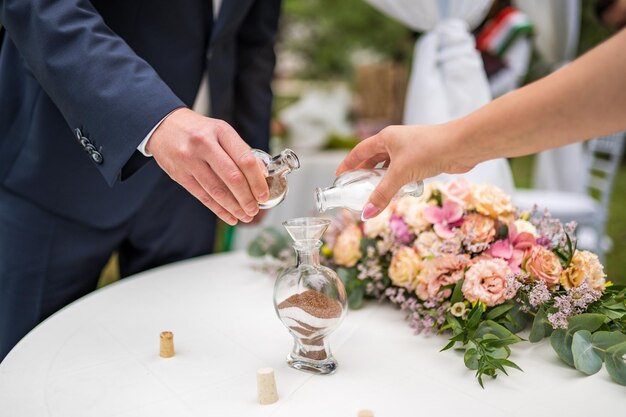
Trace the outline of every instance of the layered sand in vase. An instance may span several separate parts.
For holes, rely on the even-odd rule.
[[[320,292],[308,290],[301,293],[290,296],[278,305],[280,315],[284,322],[298,338],[303,347],[298,354],[312,360],[324,360],[328,358],[324,346],[324,340],[325,330],[336,326],[341,318],[342,310],[341,304],[337,301]]]

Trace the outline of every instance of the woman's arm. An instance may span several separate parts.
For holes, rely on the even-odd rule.
[[[393,196],[403,184],[443,173],[463,173],[481,162],[495,158],[521,156],[626,129],[626,29],[564,68],[532,84],[503,96],[467,116],[442,125],[430,126],[391,126],[358,144],[340,165],[338,173],[351,169],[373,166],[382,161],[389,160],[389,171],[372,195],[363,215],[368,218],[373,217],[386,207]]]

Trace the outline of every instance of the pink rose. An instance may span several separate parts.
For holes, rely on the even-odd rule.
[[[523,269],[530,274],[531,279],[536,280],[543,280],[549,288],[559,283],[563,270],[563,269],[557,256],[551,251],[539,245],[535,245],[525,255],[522,265]]]
[[[511,270],[506,262],[500,259],[494,259],[490,260],[482,260],[474,264],[466,271],[462,289],[463,294],[468,301],[475,302],[482,302],[488,306],[493,306],[501,304],[507,300],[510,295],[507,292],[507,277],[511,274]]]
[[[471,187],[469,182],[466,178],[462,177],[458,177],[442,186],[440,189],[444,201],[451,201],[458,204],[462,206],[466,206],[471,196],[470,191]]]
[[[449,298],[452,292],[448,289],[441,292],[442,287],[450,284],[454,284],[460,280],[463,276],[464,270],[469,261],[469,257],[449,254],[446,254],[424,262],[422,271],[417,279],[416,294],[421,300],[425,300],[437,298]]]

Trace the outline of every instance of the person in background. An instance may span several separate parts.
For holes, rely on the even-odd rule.
[[[511,0],[495,0],[484,21],[475,29],[476,47],[480,51],[488,79],[492,97],[497,97],[519,87],[527,73],[532,53],[532,45],[531,38],[533,26],[527,15],[511,5]]]
[[[272,97],[270,84],[275,60],[273,46],[280,10],[280,0],[188,0],[181,2],[127,0],[0,0],[0,23],[6,31],[0,46],[0,361],[26,333],[52,313],[96,288],[99,274],[114,250],[119,253],[120,274],[124,277],[160,265],[212,252],[217,215],[227,223],[250,222],[258,212],[258,202],[267,200],[269,194],[264,174],[249,148],[268,149]],[[190,110],[204,73],[209,72],[211,119]]]
[[[466,116],[441,125],[422,125],[390,126],[356,146],[338,167],[337,174],[353,169],[373,167],[382,162],[388,163],[388,171],[372,194],[363,212],[363,218],[374,218],[388,205],[392,198],[403,185],[442,173],[465,173],[480,162],[501,157],[516,157],[620,131],[626,131],[626,28],[614,36],[565,67],[535,82],[501,97]]]
[[[597,0],[595,6],[595,11],[598,18],[604,25],[612,30],[617,31],[625,27],[626,27],[626,0]]]

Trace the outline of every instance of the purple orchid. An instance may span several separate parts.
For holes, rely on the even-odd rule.
[[[508,234],[507,238],[495,242],[488,250],[488,254],[493,257],[502,259],[508,262],[510,268],[513,273],[518,273],[521,271],[520,266],[526,251],[536,244],[536,238],[530,233],[524,232],[518,233],[514,224],[510,224],[508,227]]]

